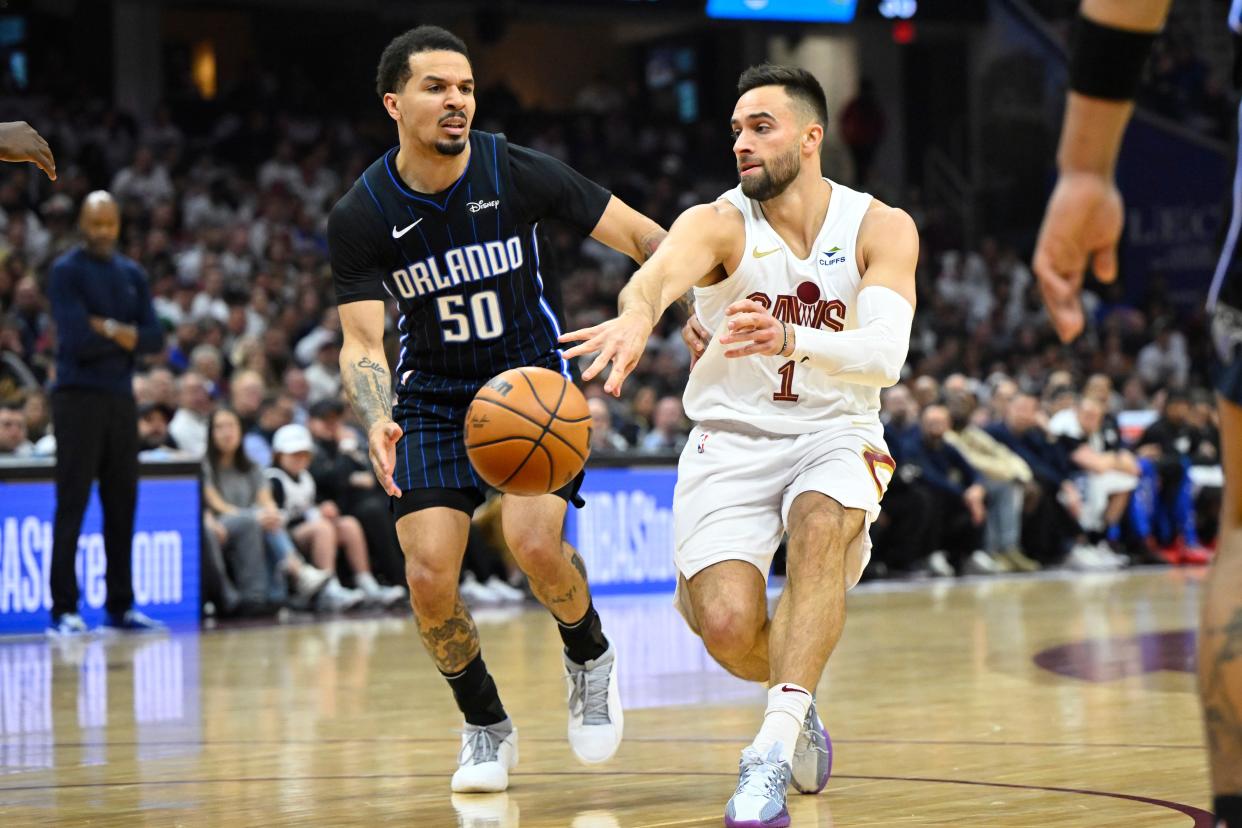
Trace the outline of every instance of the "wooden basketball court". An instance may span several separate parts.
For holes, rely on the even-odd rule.
[[[627,740],[614,760],[604,766],[579,766],[567,748],[558,636],[541,609],[479,612],[485,655],[520,733],[521,760],[508,795],[450,797],[448,783],[458,748],[458,715],[406,616],[217,630],[196,634],[51,643],[39,638],[0,643],[0,825],[367,825],[595,828],[719,825],[736,778],[736,758],[759,724],[764,692],[721,672],[687,631],[665,596],[599,599],[606,629],[619,646]],[[851,595],[845,637],[819,687],[820,705],[835,745],[834,777],[820,797],[790,796],[793,826],[1085,826],[1210,828],[1205,757],[1194,688],[1193,637],[1201,572],[1146,570],[1130,574],[1064,575],[861,588]]]

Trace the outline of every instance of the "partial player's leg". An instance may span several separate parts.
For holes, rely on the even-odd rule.
[[[1225,828],[1239,828],[1242,824],[1242,407],[1223,396],[1218,396],[1225,482],[1217,553],[1206,582],[1199,642],[1199,678],[1208,742],[1215,813]],[[1226,371],[1242,373],[1236,365]]]
[[[460,506],[433,505],[406,513],[397,520],[397,533],[405,557],[406,577],[421,639],[450,686],[466,722],[458,768],[452,779],[453,792],[493,792],[507,789],[509,772],[517,763],[517,734],[501,703],[495,683],[481,657],[477,627],[458,594],[458,576],[469,527],[469,497],[456,490],[408,490],[402,500],[438,492],[447,495],[439,503],[450,501],[450,495],[460,495]]]
[[[722,560],[696,573],[690,579],[680,576],[680,607],[692,630],[701,637],[708,651],[717,662],[735,676],[754,681],[767,682],[770,674],[768,650],[769,628],[765,579],[756,566],[746,560]]]
[[[616,676],[616,653],[602,632],[602,623],[591,601],[585,565],[576,550],[564,541],[564,524],[567,501],[557,494],[534,497],[502,496],[501,517],[505,540],[519,567],[526,573],[533,593],[553,614],[565,647],[564,661],[569,690],[569,719],[568,734],[571,747],[581,761],[591,763],[607,761],[617,751],[623,734],[623,715]]]
[[[817,491],[804,491],[793,500],[787,521],[786,584],[772,621],[768,638],[771,683],[763,724],[751,745],[743,751],[738,788],[725,809],[726,826],[787,824],[784,787],[794,780],[795,764],[801,772],[794,787],[803,792],[816,793],[826,785],[831,765],[831,754],[826,732],[812,707],[814,690],[844,627],[845,593],[863,562],[848,559],[862,548],[854,541],[865,526],[865,511],[847,508]]]

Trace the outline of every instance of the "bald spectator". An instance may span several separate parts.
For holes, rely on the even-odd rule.
[[[195,457],[202,457],[206,450],[208,421],[214,405],[209,392],[209,384],[205,378],[195,372],[188,372],[180,378],[178,396],[179,405],[169,425],[170,434],[180,448]]]
[[[103,531],[106,556],[106,626],[124,630],[149,630],[163,627],[134,608],[131,550],[138,478],[137,412],[131,384],[137,355],[161,352],[164,335],[155,315],[144,271],[133,261],[115,252],[120,230],[120,210],[110,194],[97,190],[84,199],[79,222],[85,243],[56,260],[51,269],[49,294],[58,332],[57,379],[52,401],[54,427],[57,440],[56,499],[51,570],[52,615],[49,633],[68,636],[87,630],[78,610],[79,590],[75,567],[79,536],[92,485],[96,478],[103,512]]]

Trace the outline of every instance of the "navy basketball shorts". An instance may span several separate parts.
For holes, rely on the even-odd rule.
[[[434,507],[453,508],[470,515],[483,503],[491,489],[477,474],[469,462],[464,441],[465,414],[474,395],[398,394],[392,417],[404,433],[396,447],[396,461],[393,478],[402,495],[390,500],[395,519],[419,510]],[[585,504],[578,494],[585,474],[581,472],[575,479],[554,494],[580,508]]]

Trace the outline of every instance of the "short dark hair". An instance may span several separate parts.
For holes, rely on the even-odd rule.
[[[469,55],[465,43],[454,34],[438,26],[422,25],[407,31],[391,40],[382,53],[377,70],[376,85],[377,94],[382,98],[385,93],[399,91],[411,77],[408,59],[412,55],[427,51],[452,51],[460,53],[469,60]]]
[[[798,67],[764,63],[747,68],[739,78],[737,89],[739,96],[759,87],[773,85],[782,86],[790,97],[810,110],[815,120],[826,129],[829,122],[827,99],[822,87],[815,77],[810,72]]]

